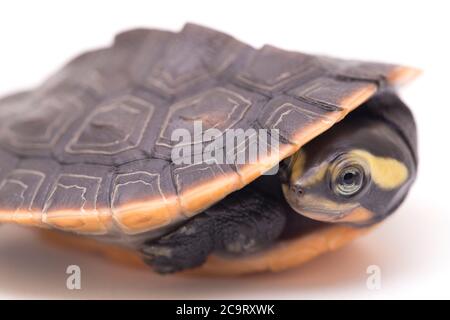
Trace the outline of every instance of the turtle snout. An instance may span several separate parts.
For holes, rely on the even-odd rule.
[[[297,196],[302,196],[304,193],[304,189],[300,184],[296,183],[296,184],[291,185],[290,190],[291,188],[291,192],[295,194]]]

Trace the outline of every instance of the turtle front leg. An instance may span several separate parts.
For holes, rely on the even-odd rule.
[[[143,245],[140,251],[143,256],[144,262],[151,266],[157,273],[171,273],[195,267],[203,264],[210,252],[214,250],[214,230],[213,221],[208,217],[203,215],[194,218],[189,222],[175,231],[155,241],[151,241]]]
[[[229,196],[214,206],[206,210],[175,231],[157,240],[147,242],[142,246],[141,251],[144,261],[150,265],[154,270],[160,273],[171,273],[196,267],[202,265],[210,254],[214,252],[237,256],[251,253],[268,246],[278,239],[285,227],[286,217],[282,205],[276,199],[263,194],[248,187]]]

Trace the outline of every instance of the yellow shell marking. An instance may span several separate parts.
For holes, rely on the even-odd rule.
[[[364,150],[354,150],[351,154],[361,157],[367,161],[370,166],[371,172],[371,176],[374,181],[380,189],[391,190],[397,188],[403,184],[407,179],[409,175],[409,171],[405,164],[393,158],[381,157],[375,156],[368,152]]]

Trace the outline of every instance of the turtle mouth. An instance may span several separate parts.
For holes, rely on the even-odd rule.
[[[303,206],[295,210],[295,211],[307,218],[323,222],[339,222],[343,220],[350,212],[343,212],[339,210],[326,210],[326,211],[321,208],[313,207]]]
[[[284,231],[280,239],[297,239],[307,234],[312,233],[318,230],[339,224],[354,227],[365,227],[373,221],[374,213],[361,207],[357,207],[347,212],[336,211],[331,214],[329,210],[325,212],[321,209],[316,207],[309,208],[305,206],[301,208],[301,212],[293,209],[289,204],[285,206],[289,208],[286,211],[288,222]]]
[[[297,213],[309,219],[315,220],[323,222],[334,223],[344,221],[349,214],[359,207],[359,203],[336,203],[322,197],[310,195],[304,193],[300,196],[290,191],[291,190],[283,186],[283,192],[286,200],[290,207]]]

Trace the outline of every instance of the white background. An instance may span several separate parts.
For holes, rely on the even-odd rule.
[[[50,247],[40,242],[33,232],[8,226],[0,228],[0,298],[215,298],[450,298],[450,187],[448,139],[450,132],[450,91],[449,8],[444,1],[376,1],[372,2],[354,1],[212,1],[45,1],[4,1],[0,5],[0,95],[34,86],[76,54],[88,49],[109,44],[115,33],[135,27],[149,27],[178,30],[188,21],[205,25],[228,33],[256,47],[268,43],[282,48],[344,57],[400,63],[415,66],[424,70],[423,76],[414,83],[401,91],[401,95],[414,111],[419,126],[420,152],[419,177],[408,199],[396,214],[372,233],[341,250],[321,257],[295,270],[278,274],[268,274],[235,279],[160,277],[148,272],[128,269],[97,257]],[[72,263],[82,267],[82,291],[68,291],[65,286],[65,269]],[[382,289],[374,292],[366,288],[366,267],[373,264],[380,266],[382,273]]]

